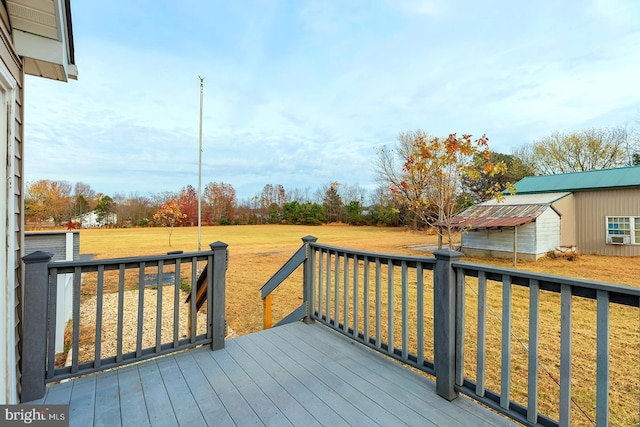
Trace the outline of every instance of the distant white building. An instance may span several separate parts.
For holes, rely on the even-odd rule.
[[[98,217],[96,211],[92,211],[73,218],[73,222],[78,222],[82,224],[82,228],[89,228],[102,227],[106,225],[113,225],[117,223],[117,214],[113,213],[107,215],[99,222]]]

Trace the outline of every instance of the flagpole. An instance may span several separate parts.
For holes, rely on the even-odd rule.
[[[204,77],[197,76],[200,80],[200,109],[199,132],[199,156],[198,179],[198,251],[202,250],[201,249],[201,209],[202,203],[201,199],[202,195],[201,186],[202,164],[202,126],[203,104],[203,87]]]

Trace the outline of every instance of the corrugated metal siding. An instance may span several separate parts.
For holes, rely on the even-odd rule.
[[[73,231],[67,232],[61,231],[59,232],[29,232],[25,233],[25,248],[24,253],[27,255],[36,251],[43,251],[53,253],[52,261],[66,260],[66,233],[73,233],[73,259],[77,260],[79,257],[80,246],[79,231]]]
[[[544,254],[553,250],[560,245],[560,218],[556,212],[552,209],[548,209],[538,217],[536,221],[536,240],[535,238],[536,245],[535,254]]]
[[[513,238],[514,234],[513,229],[494,229],[476,230],[467,231],[462,234],[462,246],[468,248],[482,249],[509,252],[513,252]],[[518,230],[517,253],[535,254],[536,248],[536,222],[522,225]]]
[[[575,193],[576,209],[576,237],[578,249],[583,253],[613,256],[640,256],[640,245],[614,245],[606,244],[606,216],[640,216],[640,189],[620,189],[622,190],[588,191]]]

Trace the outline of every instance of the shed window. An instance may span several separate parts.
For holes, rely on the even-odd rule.
[[[619,216],[615,217],[607,217],[607,238],[606,242],[609,244],[640,244],[640,217],[624,217]]]

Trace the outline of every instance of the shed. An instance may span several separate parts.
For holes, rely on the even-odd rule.
[[[518,259],[537,260],[560,246],[568,246],[573,244],[572,221],[573,216],[572,207],[572,194],[568,192],[550,193],[505,196],[504,201],[491,200],[471,207],[453,218],[453,227],[464,231],[462,234],[461,249],[466,255],[510,258],[517,254]],[[564,227],[569,229],[563,233]]]
[[[581,253],[614,256],[640,256],[640,165],[618,168],[597,170],[545,176],[533,176],[524,178],[515,184],[518,195],[530,195],[553,192],[571,192],[573,196],[574,212],[573,224],[574,242]]]

